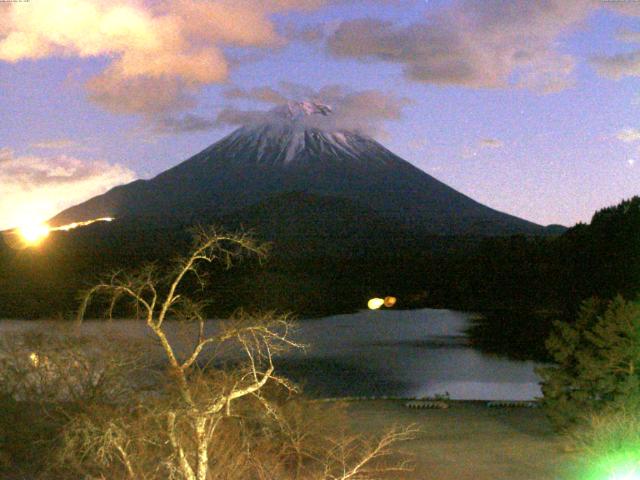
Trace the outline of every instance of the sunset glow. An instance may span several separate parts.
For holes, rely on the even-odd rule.
[[[95,219],[81,222],[75,222],[65,225],[53,228],[51,228],[51,231],[67,231],[75,229],[79,227],[86,226],[90,225],[97,222],[110,222],[115,219],[112,217],[104,217]]]
[[[50,230],[49,226],[45,223],[32,223],[21,226],[17,230],[18,234],[26,246],[36,246],[40,244],[49,236]]]
[[[110,222],[115,219],[112,217],[104,217],[85,221],[72,223],[56,227],[50,227],[46,222],[37,222],[27,223],[15,229],[13,233],[19,238],[19,246],[23,248],[35,247],[43,243],[45,239],[49,236],[51,232],[58,231],[69,231],[81,227],[90,225],[99,222]]]

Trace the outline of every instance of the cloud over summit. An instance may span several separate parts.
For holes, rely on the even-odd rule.
[[[302,120],[307,126],[333,130],[353,130],[373,136],[385,136],[386,132],[384,124],[389,121],[399,120],[402,116],[404,108],[412,102],[408,99],[393,94],[372,89],[360,91],[341,85],[329,85],[317,90],[304,85],[282,82],[277,89],[269,87],[259,87],[246,90],[237,87],[226,91],[225,96],[230,99],[252,100],[273,106],[277,106],[290,101],[312,100],[332,107],[331,115],[309,115]],[[244,110],[231,106],[221,110],[216,119],[216,125],[221,126],[236,126],[265,121],[273,118],[274,112],[262,110]]]

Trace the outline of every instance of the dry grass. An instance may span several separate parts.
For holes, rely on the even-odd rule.
[[[572,477],[567,474],[572,455],[564,451],[562,438],[554,434],[541,409],[506,408],[500,409],[487,408],[483,402],[451,402],[447,410],[420,410],[405,408],[404,402],[387,400],[349,402],[347,413],[354,431],[365,435],[383,431],[391,426],[415,423],[420,431],[414,439],[399,445],[399,450],[413,457],[415,468],[412,478],[435,480],[555,480]]]
[[[411,459],[415,468],[414,472],[401,474],[391,473],[385,477],[390,479],[461,480],[555,480],[575,478],[568,474],[574,454],[564,452],[564,441],[552,431],[541,409],[489,409],[481,403],[467,402],[451,402],[448,410],[421,410],[407,409],[401,401],[381,400],[380,401],[336,402],[306,405],[290,404],[286,413],[291,428],[270,432],[285,437],[274,443],[286,449],[277,452],[278,456],[290,459],[285,462],[289,471],[297,463],[296,441],[307,441],[306,455],[319,455],[326,446],[325,442],[298,437],[307,433],[325,438],[343,426],[347,434],[362,434],[366,437],[378,436],[395,425],[417,424],[419,431],[415,438],[397,445],[398,456],[386,459],[391,463],[403,456]],[[229,447],[239,441],[234,427],[219,438],[221,448],[216,447],[221,455],[238,450]],[[228,466],[235,460],[221,456],[217,461]],[[254,445],[268,455],[266,445]],[[308,448],[312,444],[318,449]]]

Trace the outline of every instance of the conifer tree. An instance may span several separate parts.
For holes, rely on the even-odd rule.
[[[552,423],[561,430],[577,423],[588,415],[616,405],[640,404],[640,302],[625,301],[620,295],[609,302],[593,299],[587,300],[582,305],[576,323],[556,322],[555,329],[545,344],[556,365],[536,369],[542,380],[543,404]]]

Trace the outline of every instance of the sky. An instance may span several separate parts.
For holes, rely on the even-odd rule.
[[[16,2],[4,1],[0,3],[0,230],[47,219],[59,211],[135,178],[149,178],[201,151],[256,115],[288,100],[319,100],[332,106],[339,126],[370,135],[401,157],[459,191],[488,206],[543,225],[588,222],[595,211],[640,193],[640,1],[574,0],[32,0]]]

